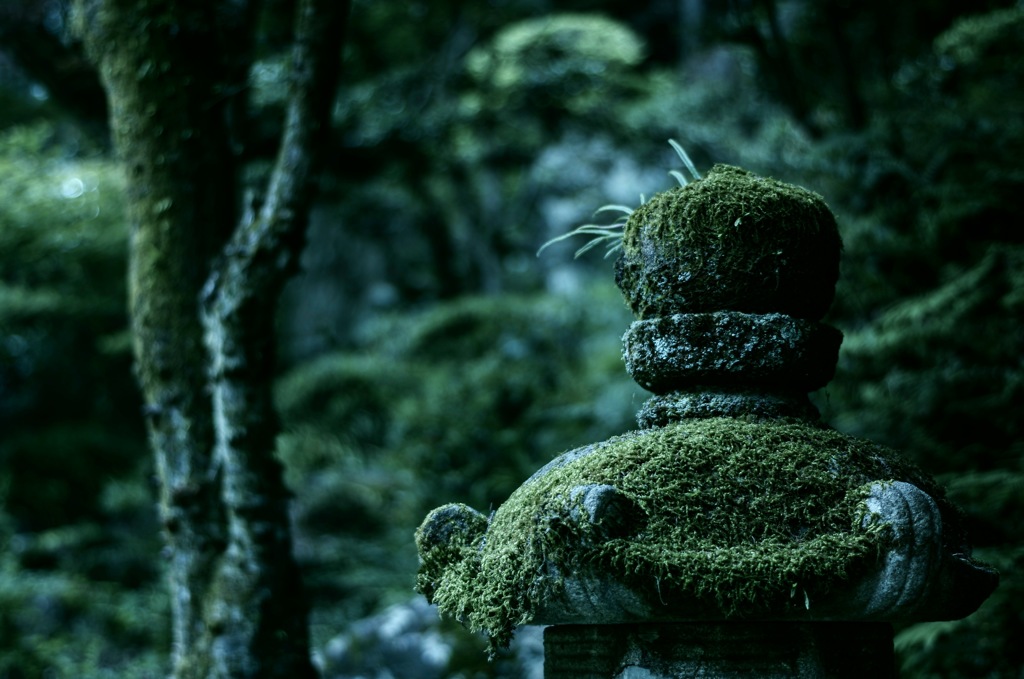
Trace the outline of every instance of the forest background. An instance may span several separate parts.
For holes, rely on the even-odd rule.
[[[412,533],[429,509],[451,501],[492,509],[537,468],[561,451],[634,428],[633,414],[646,397],[621,367],[619,338],[631,320],[613,284],[612,265],[596,251],[573,261],[574,243],[560,243],[535,256],[540,244],[585,222],[605,203],[632,205],[675,184],[666,171],[680,168],[667,139],[678,139],[703,172],[716,162],[733,164],[820,192],[837,214],[845,247],[836,301],[827,319],[845,334],[836,378],[814,398],[825,419],[842,431],[895,447],[941,480],[965,511],[977,555],[1003,573],[1000,590],[968,620],[899,627],[895,642],[903,677],[1020,677],[1024,671],[1024,442],[1024,240],[1019,207],[1024,175],[1024,5],[1012,2],[946,2],[679,0],[653,2],[513,0],[386,3],[354,1],[332,136],[302,264],[276,314],[281,357],[274,393],[285,428],[276,446],[294,494],[295,550],[312,605],[314,656],[324,676],[525,677],[531,651],[520,646],[488,664],[481,641],[433,615],[411,591],[417,565]],[[0,677],[153,677],[166,675],[170,630],[153,464],[133,372],[125,297],[128,226],[123,214],[124,179],[111,150],[103,90],[68,26],[67,5],[54,1],[11,0],[0,5]],[[283,108],[288,1],[266,1],[255,40],[246,177],[265,176]]]

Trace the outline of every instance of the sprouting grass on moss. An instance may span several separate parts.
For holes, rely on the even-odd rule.
[[[602,244],[606,247],[605,259],[622,249],[622,235],[629,216],[633,214],[634,209],[624,205],[611,204],[600,207],[595,211],[595,215],[604,212],[616,212],[621,213],[619,218],[609,224],[586,224],[578,227],[567,233],[552,239],[543,244],[537,252],[538,256],[549,246],[576,236],[587,235],[595,236],[575,252],[575,258]],[[645,201],[641,195],[641,206]]]
[[[575,252],[574,259],[599,246],[605,246],[605,259],[622,250],[623,233],[629,218],[636,211],[629,206],[617,204],[608,204],[596,209],[595,215],[605,212],[619,213],[618,217],[610,224],[584,224],[569,232],[556,237],[544,243],[537,252],[538,257],[550,245],[578,236],[594,236]],[[701,176],[686,152],[680,144],[673,139],[667,141],[675,151],[694,180],[700,180]],[[676,170],[672,170],[668,173],[675,178],[681,187],[690,183],[684,174]],[[641,193],[640,202],[641,206],[647,201]]]

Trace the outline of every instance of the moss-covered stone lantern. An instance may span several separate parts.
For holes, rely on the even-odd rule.
[[[971,559],[957,511],[930,477],[881,446],[841,434],[821,422],[806,393],[824,386],[833,376],[842,334],[820,322],[832,301],[842,247],[835,220],[820,195],[730,166],[717,165],[704,178],[656,196],[628,217],[615,280],[637,318],[624,336],[624,359],[632,378],[654,394],[637,415],[641,429],[562,454],[533,475],[490,517],[459,503],[436,508],[416,533],[421,560],[417,588],[445,614],[505,645],[518,625],[545,624],[546,677],[758,676],[763,677],[892,677],[892,621],[951,620],[971,614],[997,585],[997,573]]]

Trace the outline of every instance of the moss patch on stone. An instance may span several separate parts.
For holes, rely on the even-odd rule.
[[[473,580],[479,565],[477,556],[488,522],[482,514],[461,503],[452,503],[432,510],[415,535],[421,561],[421,567],[417,579],[417,590],[458,620],[464,620],[470,611],[469,602],[456,587],[460,582]]]
[[[755,313],[779,312],[801,318],[821,319],[831,303],[838,274],[841,241],[834,216],[819,194],[731,166],[715,165],[704,179],[654,196],[630,216],[623,235],[624,254],[617,263],[617,281],[631,309],[640,319],[679,313],[728,310]]]
[[[538,609],[563,591],[563,578],[579,573],[598,573],[666,605],[666,612],[685,620],[690,610],[717,610],[722,618],[773,617],[805,609],[808,603],[873,565],[887,545],[887,528],[877,523],[865,522],[865,499],[872,481],[901,480],[910,482],[936,498],[945,515],[950,509],[938,487],[927,477],[874,443],[856,440],[825,427],[785,421],[747,422],[730,418],[713,418],[628,434],[562,456],[532,477],[490,518],[485,531],[481,517],[456,521],[467,528],[457,539],[446,535],[447,547],[440,546],[437,517],[428,517],[418,535],[423,562],[417,586],[446,614],[453,615],[471,629],[487,633],[495,646],[507,644],[515,627],[530,622]],[[579,486],[609,485],[638,511],[628,534],[611,534],[581,517]]]

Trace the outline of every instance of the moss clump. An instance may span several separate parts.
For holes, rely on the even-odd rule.
[[[680,313],[729,310],[756,313],[776,312],[814,320],[820,319],[831,304],[838,272],[841,242],[834,216],[818,194],[728,165],[715,165],[704,179],[657,195],[630,216],[623,235],[624,254],[617,263],[616,279],[632,311],[641,319]]]
[[[511,106],[556,107],[577,114],[600,114],[608,109],[608,102],[629,89],[629,70],[642,60],[644,53],[643,42],[628,26],[597,13],[557,13],[510,24],[499,31],[492,40],[470,51],[466,58],[467,72],[480,88],[479,93],[470,93],[470,101],[495,112]]]
[[[454,503],[437,508],[429,514],[416,534],[416,541],[421,560],[421,568],[417,580],[417,590],[433,601],[447,601],[454,605],[446,607],[448,613],[461,620],[467,611],[462,605],[468,603],[459,596],[458,590],[450,591],[451,586],[457,586],[462,580],[471,579],[479,566],[476,557],[488,524],[486,517],[464,504]],[[459,570],[459,577],[432,577],[453,568]]]
[[[907,480],[937,499],[944,513],[949,509],[934,484],[908,464],[893,460],[885,449],[822,427],[785,422],[755,423],[728,418],[714,418],[621,436],[562,456],[527,482],[495,513],[483,535],[479,524],[439,561],[437,549],[425,555],[418,586],[444,613],[456,616],[473,630],[486,632],[497,646],[508,642],[515,627],[531,621],[537,610],[561,592],[561,574],[599,573],[649,597],[649,604],[681,619],[704,610],[725,618],[778,616],[801,611],[840,582],[848,580],[872,565],[887,546],[887,527],[863,520],[867,512],[864,502],[872,481]],[[637,512],[628,535],[605,536],[600,525],[579,519],[579,486],[611,485]],[[439,530],[429,517],[419,532],[435,534]]]

